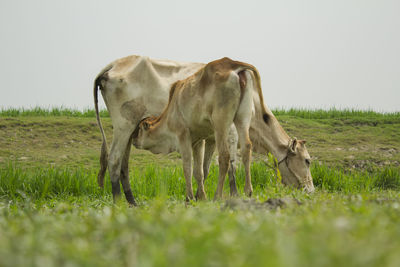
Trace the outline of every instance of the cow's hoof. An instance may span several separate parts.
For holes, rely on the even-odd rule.
[[[248,187],[245,187],[245,190],[244,190],[247,197],[251,197],[253,192],[253,190],[252,186]]]
[[[239,195],[237,190],[234,190],[230,192],[230,196],[233,198],[240,196]]]
[[[196,200],[198,201],[202,201],[207,200],[207,197],[204,191],[200,193],[198,192],[200,191],[197,191],[196,196]]]

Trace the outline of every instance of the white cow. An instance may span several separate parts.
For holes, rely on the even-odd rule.
[[[97,76],[94,83],[94,99],[97,119],[103,138],[100,161],[101,168],[98,177],[98,184],[103,187],[105,170],[109,168],[114,201],[121,196],[120,181],[127,200],[130,204],[136,205],[130,186],[128,170],[128,162],[132,140],[132,135],[141,120],[148,117],[159,115],[168,102],[169,89],[173,83],[186,78],[206,65],[202,63],[185,63],[168,60],[157,60],[141,56],[129,56],[113,62],[104,68]],[[310,192],[314,190],[312,179],[309,168],[310,158],[305,145],[305,141],[298,141],[289,137],[282,128],[275,117],[265,104],[264,106],[268,114],[268,123],[265,123],[260,107],[261,101],[256,91],[253,95],[253,102],[255,108],[250,127],[250,138],[253,144],[253,151],[264,154],[270,151],[279,161],[279,168],[281,172],[283,183],[303,188]],[[113,129],[113,139],[109,156],[105,136],[98,112],[98,99],[97,95],[98,89],[100,89],[111,118]],[[206,146],[204,154],[204,177],[207,177],[208,171],[215,146]],[[232,168],[230,174],[231,193],[236,194],[236,189]],[[231,157],[236,154],[231,152]]]

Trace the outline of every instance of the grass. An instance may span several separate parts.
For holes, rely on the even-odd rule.
[[[347,194],[367,191],[384,190],[390,189],[393,190],[400,190],[400,169],[395,167],[374,168],[369,170],[347,172],[341,168],[330,168],[326,166],[313,166],[312,173],[314,184],[321,189],[331,192],[343,192]]]
[[[61,116],[76,117],[85,118],[92,117],[96,116],[95,110],[87,108],[82,110],[63,107],[54,107],[50,108],[36,107],[31,108],[2,108],[0,111],[0,117],[30,117],[34,116],[47,117]],[[108,111],[103,109],[99,111],[101,117],[109,117]]]
[[[343,109],[338,109],[334,108],[328,109],[302,109],[294,108],[288,109],[278,108],[271,111],[277,116],[285,115],[308,119],[346,119],[350,118],[352,119],[356,118],[381,119],[393,120],[399,122],[400,120],[400,112],[378,112],[371,110]],[[55,116],[82,117],[95,117],[95,110],[91,108],[79,109],[73,109],[65,107],[53,107],[51,108],[37,107],[31,108],[2,108],[0,111],[0,117],[9,117],[38,116],[42,117]],[[100,112],[100,117],[109,117],[108,111],[103,108]]]
[[[28,198],[35,201],[56,198],[66,195],[75,197],[90,196],[97,198],[109,198],[111,190],[110,184],[106,183],[104,191],[97,186],[97,171],[78,168],[40,168],[26,170],[15,164],[10,164],[0,170],[0,197],[17,201]],[[324,191],[332,193],[337,192],[348,194],[354,194],[366,192],[391,190],[400,191],[400,167],[388,167],[362,171],[353,171],[347,172],[340,168],[333,168],[313,164],[311,169],[315,186]],[[132,190],[141,202],[160,196],[173,200],[185,201],[185,183],[182,167],[169,167],[161,168],[153,164],[145,167],[136,169],[130,174]],[[298,190],[283,187],[278,183],[274,171],[268,168],[262,163],[255,162],[251,167],[253,188],[256,195],[260,197],[279,197],[283,195],[275,193],[279,190],[284,194],[292,194]],[[206,186],[209,200],[213,198],[214,190],[217,185],[218,167],[212,164],[209,177],[206,181]],[[237,171],[238,188],[244,189],[244,170],[240,165]],[[226,181],[225,194],[229,196],[228,181]]]
[[[221,203],[200,203],[187,208],[180,202],[173,202],[160,198],[154,199],[145,206],[134,210],[124,207],[115,207],[85,199],[66,199],[56,202],[48,201],[46,205],[38,206],[28,202],[14,208],[8,205],[2,208],[2,218],[0,222],[1,248],[8,247],[8,254],[0,250],[2,266],[55,266],[63,265],[96,266],[229,266],[397,266],[399,259],[399,234],[397,225],[400,221],[397,202],[379,203],[363,196],[345,197],[336,194],[330,195],[318,194],[300,207],[290,207],[276,211],[239,209],[239,210],[224,209]]]
[[[325,109],[304,109],[292,108],[290,109],[274,109],[273,112],[276,116],[284,115],[288,115],[301,118],[310,119],[352,119],[357,118],[380,119],[386,119],[399,121],[400,117],[400,112],[378,112],[371,110],[344,109],[340,109],[332,108],[327,110]]]
[[[360,168],[365,169],[371,164],[380,167],[391,165],[400,166],[400,116],[377,118],[357,115],[353,117],[333,119],[329,118],[321,119],[310,119],[277,113],[277,118],[290,136],[307,140],[307,146],[313,161],[332,166],[338,165],[353,169]],[[98,168],[98,157],[101,144],[101,137],[95,117],[52,116],[48,114],[43,116],[18,116],[0,117],[0,166],[4,164],[9,160],[23,162],[26,168],[42,167],[43,165]],[[175,153],[167,156],[155,155],[145,151],[134,150],[131,159],[131,166],[144,166],[154,162],[167,166],[180,166],[179,155]],[[110,118],[104,117],[102,121],[110,145],[112,138],[112,128]]]
[[[29,200],[43,200],[55,198],[66,195],[75,197],[90,196],[97,198],[109,198],[111,190],[109,183],[105,184],[105,190],[100,189],[97,184],[97,172],[83,169],[59,168],[38,168],[34,170],[26,170],[10,163],[8,166],[0,170],[0,197],[17,201],[29,198]],[[335,169],[324,166],[312,165],[312,174],[315,186],[324,191],[332,193],[337,192],[348,194],[353,194],[365,192],[391,190],[400,191],[400,169],[396,167],[388,167],[372,171],[352,171],[347,173],[340,169]],[[139,168],[131,173],[132,190],[142,202],[159,196],[163,196],[169,199],[183,201],[185,196],[185,184],[182,169],[178,167],[160,168],[155,165],[150,165],[143,168]],[[273,171],[265,167],[264,163],[254,163],[251,168],[254,191],[257,196],[274,197],[281,197],[275,190],[281,191],[285,194],[291,194],[298,191],[283,187],[278,183]],[[208,198],[212,199],[217,183],[218,171],[217,166],[213,165],[206,183],[208,189]],[[237,174],[239,188],[244,189],[244,169],[239,167]],[[228,181],[226,181],[225,193],[228,197]]]
[[[184,182],[181,168],[159,168],[153,165],[139,169],[131,174],[132,188],[140,203],[140,208],[128,208],[124,202],[116,206],[112,205],[109,185],[102,191],[96,184],[96,173],[80,169],[63,168],[26,170],[11,164],[0,172],[0,234],[0,266],[54,266],[58,265],[105,266],[112,264],[119,266],[210,266],[258,266],[262,265],[275,266],[396,266],[400,260],[400,232],[398,226],[400,219],[399,168],[388,168],[375,173],[357,172],[347,174],[341,170],[318,166],[312,168],[318,192],[311,196],[300,191],[285,187],[276,182],[272,172],[261,163],[255,163],[252,167],[255,202],[245,202],[238,206],[229,206],[224,201],[214,202],[193,203],[187,208],[184,204]],[[301,205],[289,202],[281,208],[253,205],[269,199],[283,198],[300,200]],[[216,187],[217,167],[213,166],[206,187],[209,199]],[[238,169],[239,190],[243,192],[243,168]]]
[[[10,109],[0,112],[0,266],[281,266],[398,266],[400,262],[400,180],[399,154],[400,138],[399,115],[361,112],[333,111],[317,111],[291,110],[275,114],[291,136],[308,139],[307,145],[313,160],[311,171],[317,190],[312,195],[284,186],[277,182],[274,172],[263,164],[264,157],[258,155],[251,168],[254,194],[251,200],[243,196],[244,172],[240,165],[237,171],[238,188],[241,193],[240,199],[229,200],[229,187],[226,181],[223,201],[193,202],[185,206],[185,185],[179,155],[175,153],[165,156],[151,154],[145,151],[133,150],[130,162],[130,177],[132,190],[139,203],[138,208],[129,208],[124,201],[113,205],[108,175],[104,191],[97,186],[98,156],[101,143],[100,135],[92,112],[78,114],[62,108],[50,115],[51,110],[29,110],[14,112]],[[208,198],[212,199],[216,185],[218,167],[213,163],[205,186]],[[109,141],[112,133],[111,120],[105,116],[103,120]],[[328,114],[336,114],[333,119]]]

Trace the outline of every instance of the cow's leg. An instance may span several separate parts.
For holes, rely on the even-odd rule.
[[[205,142],[204,158],[203,169],[204,177],[203,184],[206,179],[207,179],[209,172],[209,170],[212,159],[213,154],[215,150],[215,140],[213,139],[207,139]]]
[[[232,196],[238,196],[238,192],[236,182],[236,162],[237,154],[236,156],[237,151],[238,135],[235,127],[234,124],[232,124],[229,131],[228,138],[230,156],[228,176],[229,176],[230,194]]]
[[[193,145],[193,162],[194,160],[193,174],[197,182],[198,188],[197,187],[196,198],[198,200],[206,200],[206,196],[204,188],[204,181],[203,183],[204,177],[203,169],[204,151],[204,140]]]
[[[251,180],[250,168],[251,156],[251,151],[252,145],[249,136],[248,127],[245,125],[239,123],[235,123],[237,130],[239,138],[241,150],[241,153],[243,164],[245,168],[245,186],[244,190],[246,195],[250,197],[252,194],[253,190]]]
[[[219,155],[218,157],[219,165],[219,175],[217,189],[215,194],[214,199],[215,200],[222,198],[223,188],[227,171],[228,171],[229,165],[229,149],[227,139],[227,131],[219,131],[215,133],[216,143]]]
[[[237,196],[238,192],[236,182],[236,160],[237,142],[238,142],[236,130],[234,127],[234,135],[235,135],[234,139],[231,139],[231,131],[229,134],[229,145],[230,161],[228,174],[229,176],[230,192],[231,196]],[[204,181],[207,179],[209,172],[210,165],[212,160],[212,156],[215,150],[215,140],[207,139],[205,145],[204,160],[203,169],[204,177]]]
[[[183,169],[186,182],[186,201],[189,201],[194,199],[193,193],[192,182],[192,147],[190,135],[188,130],[178,136],[180,149],[181,157],[182,157]]]
[[[238,193],[236,181],[236,150],[235,153],[230,153],[229,169],[228,173],[230,189],[230,195],[233,196],[238,196]]]
[[[99,170],[97,181],[98,181],[98,185],[102,188],[104,187],[104,179],[107,168],[108,162],[108,157],[107,146],[105,140],[103,140],[103,143],[101,147],[100,164],[100,172]]]
[[[126,153],[126,151],[133,129],[128,128],[124,127],[124,128],[115,129],[113,136],[113,139],[110,152],[108,164],[112,188],[112,191],[114,203],[121,197],[120,181],[122,162],[124,157]]]
[[[244,88],[244,93],[242,93],[241,98],[242,98],[234,119],[234,123],[237,131],[241,149],[241,153],[242,159],[245,169],[245,186],[244,191],[247,196],[251,196],[253,191],[251,180],[250,168],[251,156],[251,151],[252,145],[249,136],[249,130],[251,121],[252,113],[253,100],[252,93],[252,89],[248,86]],[[250,74],[246,71],[246,79],[244,79],[246,85],[246,81],[252,81]],[[243,81],[244,75],[239,75],[240,80]]]
[[[210,165],[212,160],[212,156],[215,150],[215,140],[213,139],[208,139],[205,141],[205,145],[203,161],[203,186],[205,183],[205,181],[208,176],[209,172]],[[196,199],[199,199],[198,193],[200,192],[198,190],[196,193]]]
[[[126,148],[124,156],[122,161],[121,172],[121,182],[124,192],[126,199],[130,205],[138,206],[137,205],[137,204],[132,193],[130,185],[129,176],[129,157],[132,144],[132,140],[130,137]]]

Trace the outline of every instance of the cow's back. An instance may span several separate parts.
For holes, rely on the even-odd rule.
[[[178,80],[184,79],[194,73],[205,64],[199,63],[186,63],[168,60],[161,60],[153,59],[143,56],[132,55],[117,60],[111,63],[103,70],[102,87],[102,94],[113,123],[114,127],[118,127],[122,123],[135,124],[141,119],[148,116],[154,116],[160,114],[164,107],[167,103],[169,90],[171,85]]]

